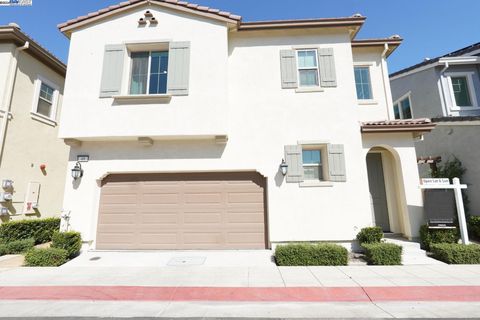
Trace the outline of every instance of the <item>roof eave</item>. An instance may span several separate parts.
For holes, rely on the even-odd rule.
[[[35,56],[38,60],[42,62],[64,77],[65,77],[66,73],[66,65],[52,54],[42,47],[37,42],[30,38],[18,29],[17,27],[0,27],[0,40],[13,42],[15,45],[20,46],[24,45],[28,40],[29,44],[27,52],[28,52]]]
[[[386,38],[384,39],[364,39],[352,40],[351,44],[352,48],[365,47],[385,47],[385,45],[388,45],[388,50],[386,54],[386,58],[387,57],[393,53],[401,44],[403,40],[402,38]]]
[[[436,124],[426,124],[424,125],[405,125],[401,126],[397,125],[384,125],[380,126],[376,125],[361,125],[361,133],[391,133],[420,132],[429,132],[435,128]]]

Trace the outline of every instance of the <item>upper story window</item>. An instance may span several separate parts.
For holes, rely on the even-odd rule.
[[[413,117],[412,114],[412,110],[411,105],[410,96],[408,93],[407,95],[394,102],[394,111],[395,119],[410,119]]]
[[[354,67],[355,80],[357,97],[358,100],[368,100],[372,99],[372,90],[371,85],[370,72],[369,67],[363,66]]]
[[[321,147],[317,149],[307,150],[302,150],[303,167],[304,173],[304,179],[307,180],[320,180],[320,181],[324,180],[323,173],[322,151]]]
[[[470,96],[470,91],[468,86],[467,77],[465,76],[459,76],[457,77],[451,77],[452,87],[454,93],[455,101],[457,106],[472,106],[472,104]]]
[[[130,84],[130,94],[167,94],[168,57],[168,51],[151,51],[149,52],[131,52],[131,58],[132,62]]]
[[[317,54],[317,50],[315,49],[307,50],[297,50],[297,62],[299,78],[299,87],[310,87],[319,86],[319,72]]]
[[[475,73],[473,72],[452,72],[444,74],[447,80],[451,104],[451,108],[458,110],[461,108],[469,109],[474,108],[478,108],[474,85],[473,77]]]
[[[31,113],[36,119],[49,121],[49,123],[56,121],[56,115],[57,103],[59,92],[58,86],[47,80],[40,77],[35,81],[34,96]]]

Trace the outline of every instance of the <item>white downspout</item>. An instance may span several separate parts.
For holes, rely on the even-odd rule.
[[[3,121],[1,122],[0,133],[0,165],[3,157],[3,153],[8,122],[11,116],[10,110],[13,96],[14,86],[17,71],[18,59],[18,55],[20,51],[23,51],[29,48],[29,43],[27,40],[24,45],[16,48],[10,65],[8,74],[9,78],[7,82],[5,91],[6,95],[4,98],[4,103],[1,109],[3,112]]]
[[[450,104],[447,100],[446,89],[444,85],[444,73],[449,67],[449,62],[447,61],[445,61],[445,65],[440,72],[440,79],[441,93],[443,100],[444,116],[449,116],[449,112],[448,112]]]
[[[383,52],[381,54],[381,67],[384,91],[385,100],[387,109],[387,114],[388,120],[395,119],[392,115],[393,108],[393,104],[392,99],[390,86],[388,74],[386,76],[386,53],[388,52],[389,48],[389,47],[388,43],[385,43]]]

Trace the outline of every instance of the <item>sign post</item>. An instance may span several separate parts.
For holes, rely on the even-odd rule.
[[[461,189],[467,189],[467,185],[461,184],[459,178],[453,178],[453,184],[450,183],[448,178],[442,178],[438,179],[434,178],[433,179],[429,178],[430,179],[422,179],[422,183],[420,186],[421,189],[453,189],[455,197],[457,211],[460,230],[462,242],[464,244],[469,244],[469,242],[466,220],[464,206]]]

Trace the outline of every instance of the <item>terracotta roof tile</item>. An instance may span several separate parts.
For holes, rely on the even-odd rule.
[[[198,4],[190,3],[185,1],[171,0],[132,0],[128,1],[125,1],[118,4],[109,6],[109,7],[98,10],[65,22],[57,25],[59,29],[87,20],[90,18],[114,11],[139,2],[167,3],[184,7],[200,11],[209,13],[227,18],[232,20],[239,21],[241,20],[241,16],[232,14],[232,13],[205,6],[199,6]]]
[[[427,132],[432,130],[436,125],[430,119],[424,118],[418,119],[393,120],[373,121],[361,122],[361,132],[408,132],[418,131]]]

